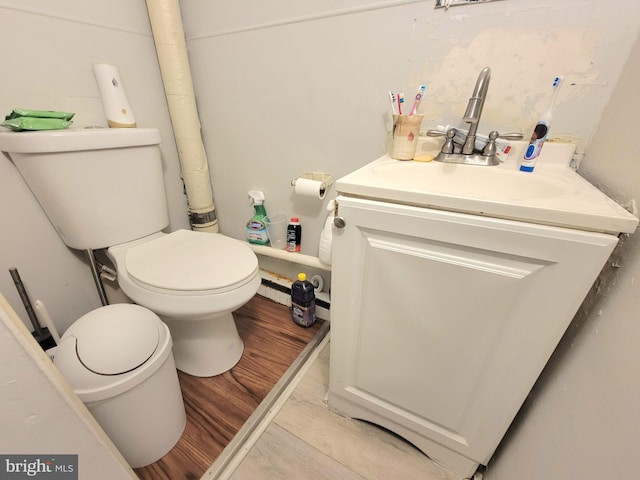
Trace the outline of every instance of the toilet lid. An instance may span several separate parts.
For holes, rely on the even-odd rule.
[[[172,233],[132,247],[127,251],[125,262],[128,275],[136,281],[156,289],[190,293],[205,292],[209,293],[213,291],[221,292],[231,290],[253,278],[258,269],[257,257],[245,243],[220,234],[178,230]]]
[[[81,317],[68,328],[62,338],[63,342],[71,336],[75,339],[75,353],[82,366],[90,371],[103,375],[117,375],[129,372],[144,364],[151,357],[158,347],[160,335],[158,326],[161,322],[157,315],[145,308],[137,305],[127,304],[112,304],[95,310]]]

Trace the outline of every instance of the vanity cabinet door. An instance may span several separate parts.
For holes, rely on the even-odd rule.
[[[618,240],[613,236],[339,196],[339,214],[347,225],[334,231],[332,282],[330,406],[347,415],[377,423],[409,440],[431,457],[462,477],[470,476],[478,465],[487,463]]]

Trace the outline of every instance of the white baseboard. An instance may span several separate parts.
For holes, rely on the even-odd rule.
[[[259,270],[263,281],[257,293],[282,305],[291,306],[291,286],[294,280],[265,270]],[[330,294],[327,292],[316,292],[316,314],[318,318],[328,321],[330,320]]]

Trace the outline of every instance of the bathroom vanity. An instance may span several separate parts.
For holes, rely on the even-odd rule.
[[[479,166],[397,161],[384,156],[337,181],[336,227],[333,240],[330,407],[346,415],[373,422],[401,435],[459,478],[470,478],[479,465],[486,465],[623,232],[633,232],[639,221],[568,167],[572,146],[548,145],[534,173],[518,172],[516,163],[496,166]]]

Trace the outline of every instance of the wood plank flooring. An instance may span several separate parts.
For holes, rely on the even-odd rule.
[[[192,480],[199,479],[219,455],[312,338],[322,324],[321,320],[309,328],[300,327],[291,320],[289,308],[260,296],[256,295],[251,301],[233,314],[245,347],[241,361],[229,371],[216,377],[200,378],[178,372],[187,414],[187,425],[184,433],[176,446],[165,456],[153,464],[134,470],[141,480]]]
[[[253,445],[234,471],[224,472],[217,478],[235,480],[378,480],[382,479],[423,480],[450,480],[459,479],[432,461],[414,446],[388,431],[369,423],[344,417],[330,410],[327,406],[326,397],[329,383],[329,343],[326,339],[317,358],[306,371],[286,402]]]

